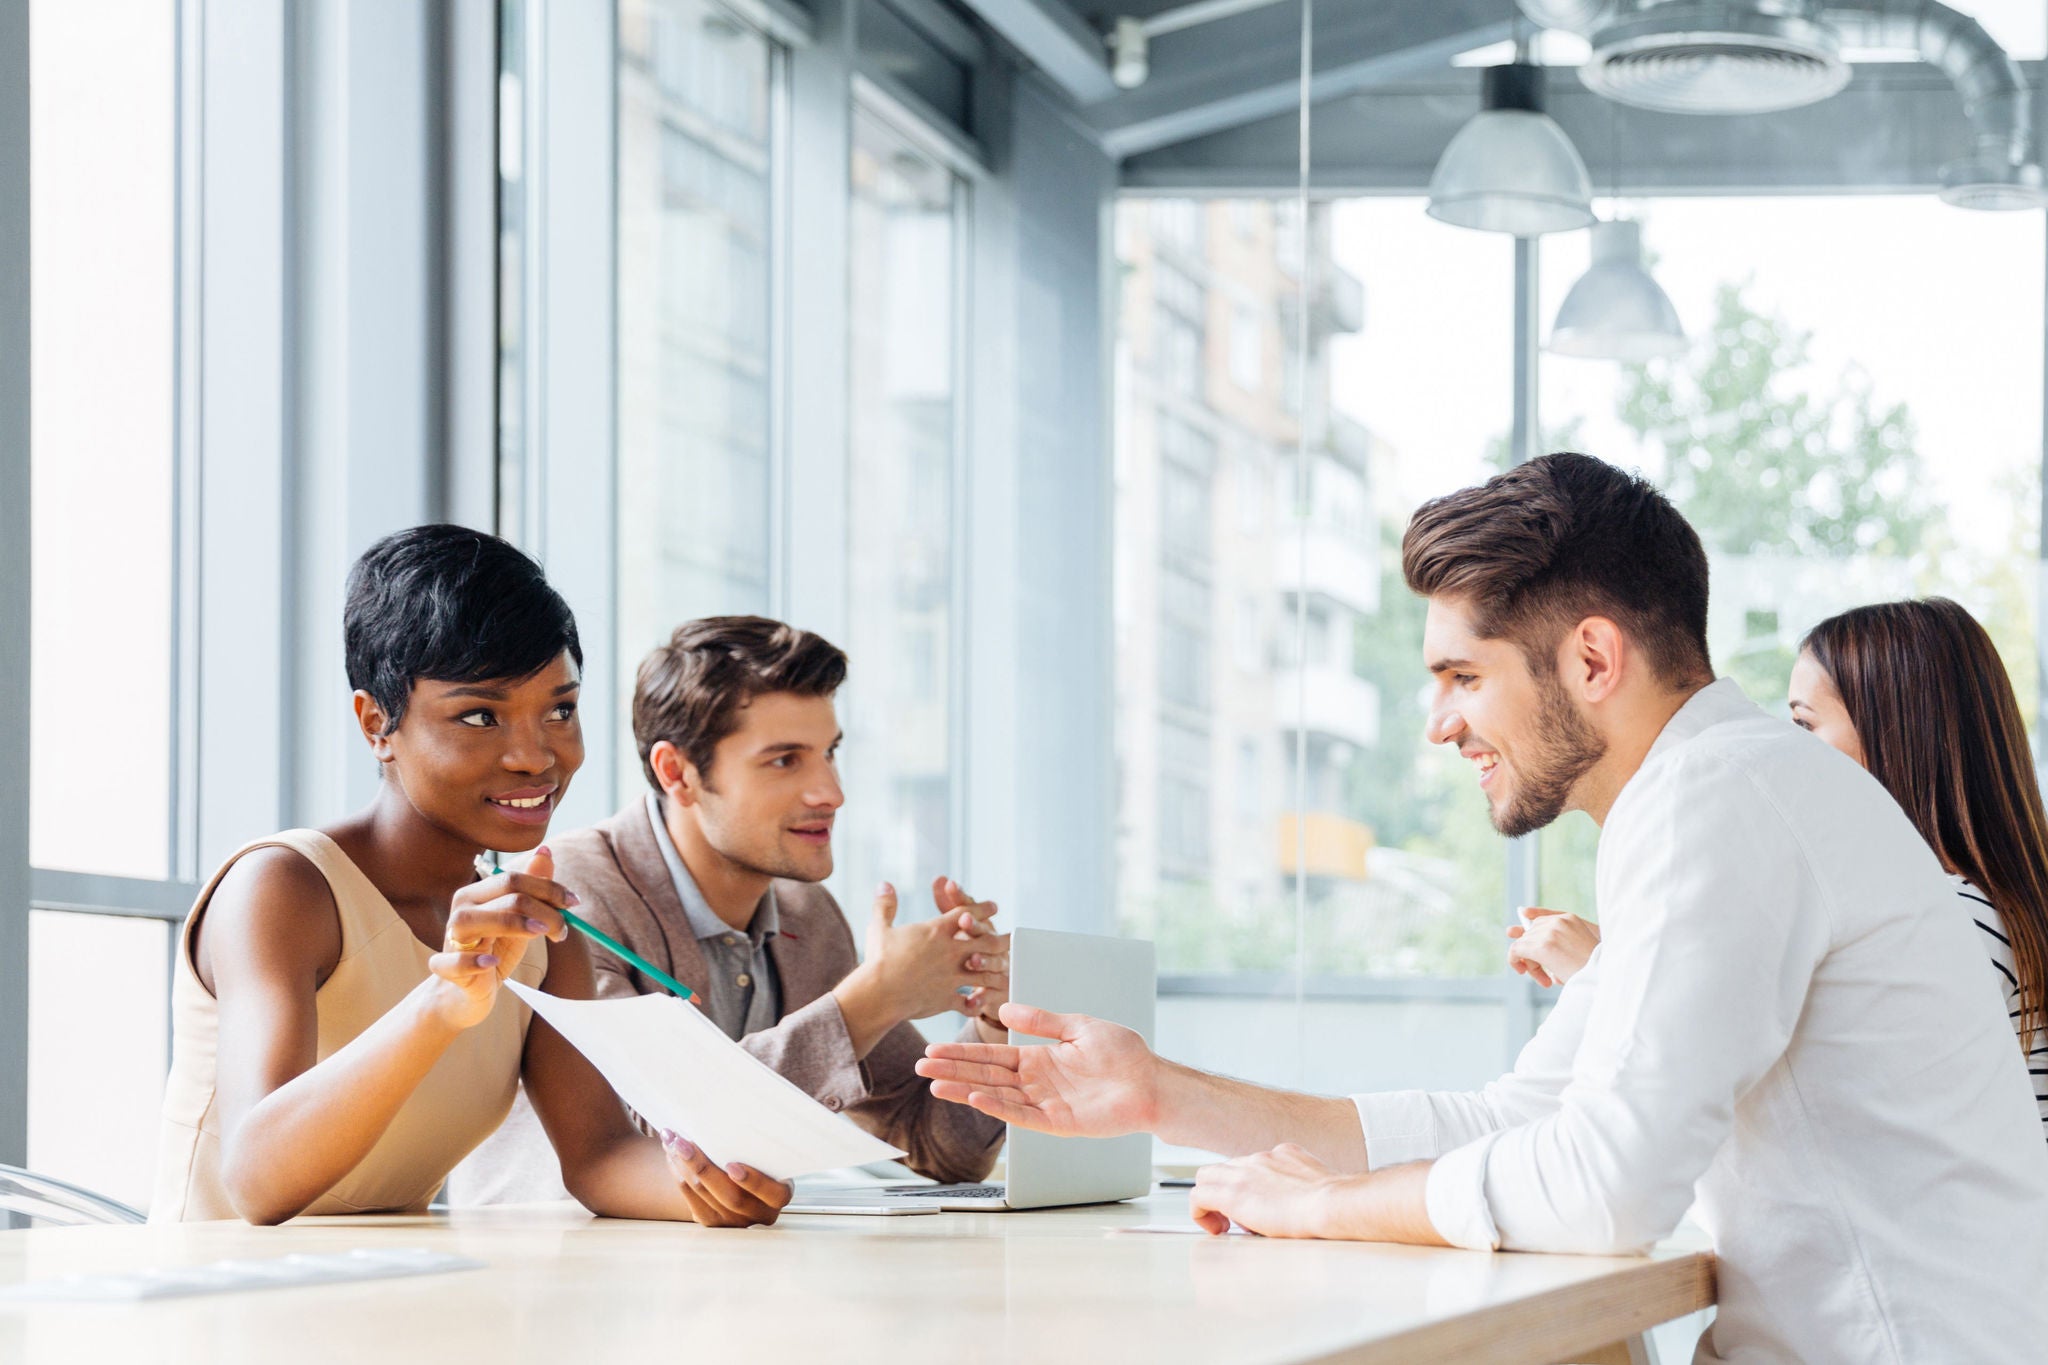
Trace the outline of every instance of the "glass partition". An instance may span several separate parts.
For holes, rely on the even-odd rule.
[[[966,186],[903,130],[864,107],[855,110],[851,170],[849,382],[850,458],[846,534],[847,652],[857,662],[839,704],[846,737],[840,760],[847,801],[840,825],[837,885],[849,914],[860,920],[879,880],[895,881],[909,914],[928,913],[923,887],[939,874],[956,874],[956,722],[959,573],[955,483],[963,412],[960,356]]]

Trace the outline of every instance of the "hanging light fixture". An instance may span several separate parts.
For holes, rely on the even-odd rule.
[[[1619,219],[1594,224],[1591,231],[1592,265],[1568,292],[1559,309],[1546,348],[1553,353],[1576,357],[1638,362],[1682,352],[1688,343],[1676,312],[1668,296],[1644,265],[1640,223]]]
[[[1434,218],[1460,226],[1527,237],[1588,227],[1594,223],[1588,168],[1560,126],[1543,111],[1543,70],[1520,54],[1514,62],[1485,70],[1482,111],[1459,130],[1443,153],[1432,176],[1427,212]]]

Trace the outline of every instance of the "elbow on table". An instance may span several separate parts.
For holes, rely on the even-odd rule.
[[[1602,1193],[1590,1202],[1573,1235],[1566,1237],[1571,1245],[1542,1248],[1591,1255],[1624,1256],[1642,1254],[1674,1231],[1690,1205],[1691,1191],[1659,1184],[1622,1185]]]

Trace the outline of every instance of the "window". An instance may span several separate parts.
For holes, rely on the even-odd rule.
[[[863,108],[856,112],[852,158],[850,395],[852,404],[847,578],[851,672],[841,711],[847,735],[841,766],[848,799],[840,877],[855,905],[882,879],[907,892],[954,868],[954,703],[958,662],[954,592],[954,481],[962,413],[959,373],[964,185],[906,135]]]
[[[1229,368],[1232,381],[1241,390],[1253,394],[1260,393],[1264,385],[1264,334],[1258,314],[1249,307],[1239,305],[1232,308],[1229,341]]]
[[[1117,759],[1123,775],[1117,896],[1126,930],[1158,941],[1163,974],[1268,972],[1293,968],[1299,927],[1313,975],[1498,975],[1505,857],[1467,772],[1422,740],[1421,608],[1399,581],[1398,532],[1419,502],[1482,476],[1509,422],[1511,260],[1496,241],[1431,222],[1418,201],[1377,199],[1316,205],[1306,225],[1292,205],[1277,205],[1273,239],[1207,241],[1188,230],[1208,208],[1197,201],[1126,200],[1117,226],[1125,267],[1123,328],[1133,333],[1180,314],[1195,279],[1229,291],[1238,315],[1285,316],[1299,307],[1299,268],[1281,255],[1312,243],[1311,282],[1348,272],[1373,300],[1373,327],[1353,334],[1320,308],[1303,372],[1311,379],[1305,451],[1288,410],[1234,397],[1235,380],[1135,366],[1119,372]],[[1156,521],[1143,496],[1196,470],[1238,509],[1202,527],[1206,547],[1191,543],[1186,520]],[[1158,734],[1164,725],[1206,735],[1233,786],[1198,826],[1193,776],[1172,766]],[[1196,466],[1178,452],[1196,420],[1225,451],[1274,451],[1270,474],[1248,457]],[[1456,401],[1400,376],[1458,375]],[[1264,516],[1268,476],[1285,515]],[[1265,753],[1274,753],[1274,782],[1258,780]],[[1194,502],[1185,490],[1155,496],[1178,505]],[[1296,925],[1297,889],[1307,913]]]
[[[1937,593],[1955,598],[1982,620],[1999,647],[2030,726],[2037,710],[2037,558],[2042,434],[2043,258],[2039,223],[1952,209],[1930,196],[1658,200],[1624,206],[1643,221],[1656,276],[1672,299],[1693,343],[1681,357],[1633,367],[1555,359],[1543,366],[1543,419],[1552,444],[1568,444],[1641,469],[1667,491],[1707,543],[1713,580],[1709,640],[1717,672],[1734,677],[1760,706],[1781,716],[1799,638],[1819,620],[1856,604]],[[1593,826],[1583,816],[1570,816],[1542,836],[1542,896],[1547,904],[1591,914]],[[1587,262],[1582,244],[1545,255],[1544,307],[1551,312]]]
[[[178,367],[178,7],[144,0],[93,7],[36,0],[31,9],[31,506],[30,853],[40,898],[49,887],[117,913],[29,912],[27,1029],[29,1166],[141,1206],[148,1202],[166,1051],[170,934],[159,918],[181,899],[180,721],[194,700],[180,685]],[[25,1046],[7,1029],[0,1046]]]
[[[173,5],[129,4],[118,22],[90,7],[39,0],[33,7],[31,445],[32,510],[31,860],[40,867],[141,878],[165,878],[172,871],[173,639],[174,618],[176,15]],[[109,819],[109,785],[119,786],[119,820]]]
[[[620,14],[618,219],[618,684],[626,715],[638,661],[677,625],[696,616],[770,611],[775,418],[770,383],[776,103],[782,96],[783,55],[770,41],[710,0],[622,0]],[[629,729],[621,727],[620,793],[639,791],[642,780]]]

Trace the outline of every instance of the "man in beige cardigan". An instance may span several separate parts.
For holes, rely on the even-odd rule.
[[[995,1013],[1008,994],[1008,939],[989,924],[997,906],[974,901],[947,878],[932,887],[938,916],[898,926],[895,889],[879,887],[863,961],[836,901],[819,885],[833,870],[831,830],[843,797],[835,767],[840,733],[832,700],[846,673],[846,655],[817,635],[758,617],[721,617],[686,623],[639,668],[633,707],[634,732],[651,791],[597,826],[550,840],[558,880],[580,897],[583,917],[683,983],[728,1036],[825,1105],[905,1151],[911,1168],[944,1182],[979,1180],[992,1168],[1004,1125],[972,1110],[935,1101],[914,1068],[925,1042],[909,1021],[954,1011],[970,1016],[961,1041],[1007,1041]],[[470,1204],[566,1198],[552,1149],[523,1096],[510,1117],[450,1178],[451,1202]],[[594,954],[597,994],[612,997],[656,992],[662,988],[610,954]]]

